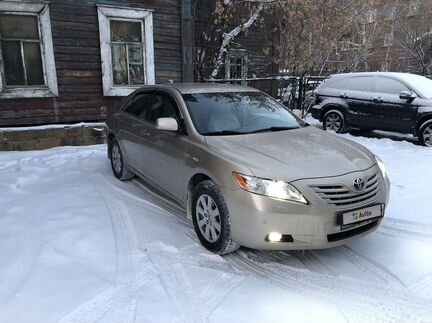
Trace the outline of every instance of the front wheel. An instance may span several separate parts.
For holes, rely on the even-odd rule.
[[[419,133],[419,139],[422,145],[429,147],[432,147],[432,119],[425,122],[420,126]]]
[[[338,110],[331,110],[325,113],[323,120],[323,126],[324,130],[332,131],[336,133],[341,133],[345,132],[346,126],[345,118],[343,114],[343,113]]]
[[[197,235],[202,245],[210,251],[220,254],[224,254],[232,252],[239,248],[239,245],[232,240],[231,233],[231,223],[228,209],[222,194],[214,182],[208,180],[199,183],[194,191],[192,199],[192,214],[193,224]]]

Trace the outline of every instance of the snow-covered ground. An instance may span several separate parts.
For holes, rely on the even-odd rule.
[[[243,249],[223,257],[209,253],[198,243],[190,223],[185,219],[183,210],[155,195],[138,181],[121,182],[112,177],[105,146],[78,147],[64,147],[35,152],[0,152],[0,322],[9,323],[40,322],[80,323],[107,322],[119,323],[140,322],[237,322],[432,322],[432,150],[408,142],[343,135],[366,146],[384,160],[392,181],[391,201],[384,223],[376,233],[342,247],[319,251],[272,252]]]

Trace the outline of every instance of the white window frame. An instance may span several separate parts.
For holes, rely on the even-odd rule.
[[[410,0],[409,5],[408,16],[414,16],[419,14],[420,8],[420,1],[418,0]]]
[[[97,5],[99,25],[102,72],[102,79],[104,96],[126,96],[143,85],[155,85],[155,80],[153,33],[153,19],[152,14],[153,10],[136,8],[129,8],[107,5]],[[143,22],[144,28],[142,37],[145,42],[143,54],[144,70],[144,84],[140,85],[115,85],[113,82],[113,73],[111,45],[110,19],[115,19],[135,21],[139,20]]]
[[[242,59],[241,74],[240,78],[241,82],[242,85],[246,85],[246,83],[245,79],[247,78],[248,68],[248,54],[247,50],[243,49],[229,49],[226,55],[225,60],[225,78],[228,79],[234,79],[231,74],[231,58],[234,57],[241,57]]]
[[[366,23],[369,24],[376,22],[377,18],[377,9],[375,8],[368,10],[366,19]]]
[[[394,41],[394,37],[393,33],[386,33],[384,37],[384,47],[391,47],[393,45]]]
[[[5,78],[4,65],[1,54],[1,45],[0,48],[0,99],[23,98],[54,97],[58,96],[58,88],[54,54],[50,20],[49,5],[45,3],[31,3],[7,1],[0,1],[0,14],[35,15],[38,17],[40,41],[41,45],[41,56],[44,76],[45,86],[21,86],[7,87],[5,83]]]

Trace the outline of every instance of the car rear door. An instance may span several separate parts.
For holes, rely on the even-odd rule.
[[[370,76],[352,76],[348,81],[348,87],[346,95],[346,98],[348,106],[348,111],[346,116],[347,122],[350,126],[357,126],[363,128],[367,128],[369,125],[369,120],[368,116],[370,113],[371,105],[371,101],[373,93],[374,83],[374,78]]]
[[[125,159],[129,166],[135,169],[140,169],[142,154],[141,150],[146,148],[145,141],[149,133],[149,126],[145,118],[151,103],[153,96],[154,90],[149,90],[147,91],[142,91],[134,95],[133,97],[118,115],[117,119],[119,123],[119,128],[118,139],[122,148],[122,150],[125,156]]]
[[[415,120],[418,106],[417,103],[418,99],[411,100],[401,99],[400,96],[400,92],[405,91],[412,92],[409,87],[398,80],[378,75],[376,83],[376,89],[372,99],[372,107],[375,129],[391,131],[396,131],[406,133],[410,132],[412,126]]]

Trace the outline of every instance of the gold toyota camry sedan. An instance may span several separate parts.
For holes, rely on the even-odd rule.
[[[114,175],[121,180],[127,180],[137,176],[185,208],[192,221],[197,235],[203,246],[216,253],[225,254],[243,246],[258,249],[288,250],[297,249],[316,249],[332,247],[366,235],[376,230],[383,218],[389,198],[390,183],[384,165],[380,159],[364,147],[341,137],[309,126],[268,95],[253,88],[231,85],[201,84],[180,84],[147,86],[135,91],[126,98],[120,110],[110,113],[107,122],[108,153]]]

